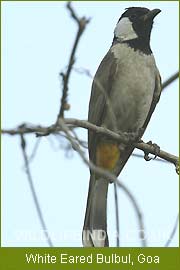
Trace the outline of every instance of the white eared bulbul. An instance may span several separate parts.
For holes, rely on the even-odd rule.
[[[146,8],[136,7],[129,7],[121,16],[114,30],[114,37],[112,45],[102,61],[94,77],[89,107],[88,121],[96,125],[105,127],[116,132],[123,132],[127,134],[134,134],[140,131],[140,139],[143,134],[159,99],[161,91],[161,79],[150,46],[150,36],[155,16],[162,11],[158,9],[150,10]],[[100,247],[109,246],[107,231],[107,195],[109,182],[94,172],[90,170],[90,180],[86,212],[83,230],[83,245],[88,247]],[[96,165],[118,176],[123,168],[134,149],[132,143],[126,144],[118,143],[92,131],[88,131],[88,147],[90,160]]]

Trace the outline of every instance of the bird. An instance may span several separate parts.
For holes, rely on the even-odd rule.
[[[150,45],[150,40],[154,19],[162,10],[156,9],[150,10],[144,7],[128,7],[119,19],[115,27],[113,41],[109,50],[101,62],[97,70],[93,80],[89,104],[88,121],[92,124],[106,128],[117,133],[126,134],[129,138],[133,137],[141,139],[159,100],[161,93],[161,78]],[[86,210],[82,236],[83,247],[109,247],[109,241],[107,231],[107,201],[108,187],[111,182],[94,171],[90,168],[90,179]],[[104,135],[98,134],[89,129],[88,134],[88,144],[89,158],[92,163],[118,177],[133,151],[135,146],[131,143],[125,144],[126,143],[116,142]]]

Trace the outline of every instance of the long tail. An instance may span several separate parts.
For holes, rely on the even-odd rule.
[[[86,247],[100,247],[109,246],[108,240],[107,229],[107,203],[108,181],[101,178],[95,179],[95,176],[92,172],[90,179],[90,180],[87,203],[85,218],[82,237],[83,239],[83,245]]]

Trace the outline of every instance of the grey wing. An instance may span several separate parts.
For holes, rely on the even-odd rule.
[[[110,93],[113,83],[114,76],[116,71],[116,61],[112,52],[110,50],[105,56],[100,65],[96,73],[93,81],[91,94],[89,106],[88,121],[98,126],[102,124],[104,114],[107,108],[108,104],[108,97]],[[93,160],[93,154],[95,150],[95,143],[96,135],[93,131],[88,131],[88,144],[90,159]]]
[[[103,121],[103,117],[107,108],[107,97],[110,93],[113,84],[113,80],[115,72],[115,68],[116,64],[113,54],[109,51],[104,58],[101,63],[96,73],[93,81],[90,101],[89,106],[88,121],[98,126],[102,125]],[[86,211],[83,231],[92,230],[92,221],[94,226],[99,220],[95,214],[101,212],[100,216],[101,218],[100,222],[100,226],[105,226],[102,228],[106,229],[106,198],[107,194],[108,182],[100,180],[96,181],[95,174],[92,173],[90,179]],[[96,150],[97,134],[89,130],[88,133],[88,142],[89,156],[91,161],[95,162],[95,154]],[[100,200],[98,191],[100,187],[101,193],[101,200]],[[84,244],[86,241],[84,238]],[[95,245],[91,243],[90,245]]]
[[[162,87],[161,81],[161,77],[159,72],[157,68],[157,72],[155,82],[155,88],[152,101],[150,109],[147,117],[143,126],[144,131],[145,130],[149,122],[153,112],[154,112],[156,106],[160,98]]]

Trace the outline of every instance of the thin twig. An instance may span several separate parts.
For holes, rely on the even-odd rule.
[[[132,153],[132,157],[141,158],[143,159],[144,157],[144,155],[135,153]],[[155,161],[159,162],[163,162],[165,163],[169,162],[163,159],[155,157],[157,158],[151,160],[154,162],[154,161],[157,162]]]
[[[52,247],[53,247],[53,245],[49,235],[48,232],[43,216],[38,199],[33,182],[33,181],[30,170],[29,165],[29,163],[26,151],[26,142],[24,137],[21,133],[20,138],[21,136],[21,147],[24,160],[26,172],[27,177],[31,192],[33,197],[33,201],[34,201],[37,212],[41,225],[49,246]]]
[[[170,244],[176,232],[178,226],[179,220],[179,215],[178,213],[176,220],[175,219],[175,224],[174,225],[171,233],[170,236],[165,245],[165,247],[168,247]]]
[[[118,198],[117,185],[115,181],[114,183],[114,193],[115,205],[115,209],[116,225],[116,246],[119,247],[120,245],[120,233],[119,218],[119,209]]]
[[[61,72],[60,75],[62,77],[63,87],[62,93],[60,110],[58,115],[58,119],[60,117],[64,117],[64,111],[69,109],[70,106],[67,101],[68,91],[68,85],[70,76],[73,66],[75,62],[75,55],[79,42],[80,39],[84,31],[86,26],[89,22],[89,19],[85,18],[86,17],[79,18],[72,7],[71,2],[68,2],[66,7],[70,12],[71,16],[75,21],[77,24],[78,28],[74,43],[72,49],[70,56],[68,65],[67,70],[65,73]]]
[[[28,162],[30,163],[34,158],[37,152],[39,145],[40,145],[41,137],[37,138],[37,139],[33,148],[31,155],[29,157]]]
[[[72,129],[71,132],[73,133],[74,137],[79,144],[79,146],[80,144],[83,148],[88,149],[88,145],[86,141],[79,139],[77,134],[76,133],[74,129]]]
[[[144,225],[142,213],[141,214],[140,208],[135,198],[129,190],[124,186],[123,185],[123,190],[125,191],[129,198],[132,203],[133,206],[136,214],[137,216],[139,227],[139,231],[141,242],[143,247],[146,247],[147,245],[145,234],[145,227]],[[117,182],[116,182],[118,187],[121,188],[122,188],[122,183],[117,180]]]
[[[103,127],[100,127],[90,123],[90,122],[84,120],[72,119],[68,118],[70,119],[64,119],[64,123],[69,127],[72,129],[74,127],[79,127],[91,130],[99,134],[105,135],[110,138],[118,142],[122,142],[126,144],[130,143],[126,135],[127,134],[120,133],[116,133]],[[24,124],[23,127],[19,127],[14,129],[5,129],[1,130],[1,134],[16,135],[21,134],[34,133],[38,136],[43,136],[47,134],[53,134],[62,131],[61,127],[58,122],[58,125],[53,125],[48,127],[36,126],[38,127],[32,126],[28,126]],[[176,156],[162,150],[160,150],[157,156],[171,163],[173,163],[178,169],[179,160],[180,159]],[[143,142],[138,142],[140,143],[134,143],[134,147],[135,147],[143,151],[145,151],[155,155],[157,154],[156,151],[153,146],[150,145]]]
[[[116,133],[103,127],[99,127],[90,123],[87,121],[75,119],[65,119],[65,123],[67,124],[76,126],[91,130],[97,133],[105,135],[108,137],[113,139],[118,142],[122,142],[126,144],[129,144],[129,140],[127,135],[126,137],[126,134],[118,132],[119,133]],[[173,163],[176,167],[179,161],[179,160],[177,156],[173,155],[162,150],[161,149],[157,156],[167,161]],[[156,155],[156,151],[153,146],[150,145],[143,142],[138,142],[140,143],[134,143],[134,146],[139,149],[143,151],[146,151],[154,155]]]
[[[177,72],[173,75],[162,84],[162,90],[163,90],[168,86],[179,77],[179,72]]]

